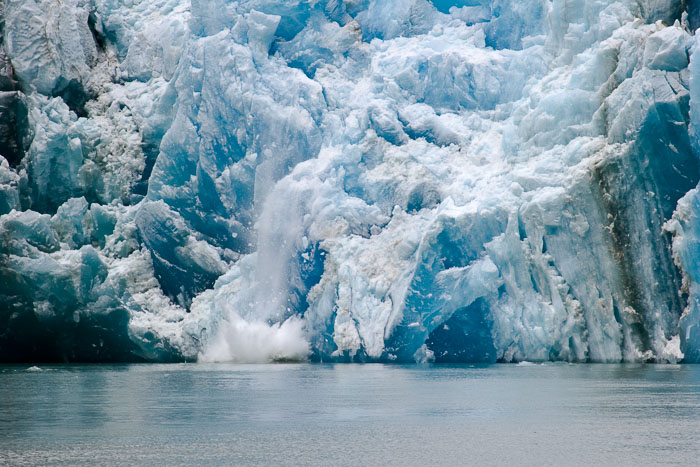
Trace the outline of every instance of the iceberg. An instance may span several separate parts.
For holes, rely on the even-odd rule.
[[[538,362],[700,361],[700,194],[700,57],[698,2],[651,0],[583,1],[381,0],[167,0],[118,2],[111,0],[5,0],[0,11],[0,361],[231,361]]]

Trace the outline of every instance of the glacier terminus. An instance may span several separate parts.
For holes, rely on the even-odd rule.
[[[633,0],[0,0],[0,361],[166,361],[508,362],[531,361],[608,362],[700,362],[700,33],[700,1]]]

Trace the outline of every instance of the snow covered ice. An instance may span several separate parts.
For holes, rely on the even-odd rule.
[[[700,361],[700,165],[700,37],[700,7],[696,1],[434,0],[190,0],[6,0],[0,4],[0,354],[2,360],[151,360],[262,361],[307,359],[329,361]]]

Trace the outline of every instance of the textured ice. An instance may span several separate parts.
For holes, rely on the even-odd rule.
[[[9,0],[2,3],[0,58],[0,360],[154,360],[261,361],[306,359],[344,361],[700,361],[700,200],[699,196],[700,72],[697,2],[643,1],[281,0],[211,1]]]

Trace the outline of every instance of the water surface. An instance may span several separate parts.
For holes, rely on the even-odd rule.
[[[154,465],[194,464],[457,465],[511,465],[574,464],[633,465],[666,464],[696,465],[700,456],[700,365],[562,365],[427,366],[291,364],[267,365],[200,364],[144,365],[40,365],[41,371],[24,366],[0,366],[0,464],[69,464]]]

